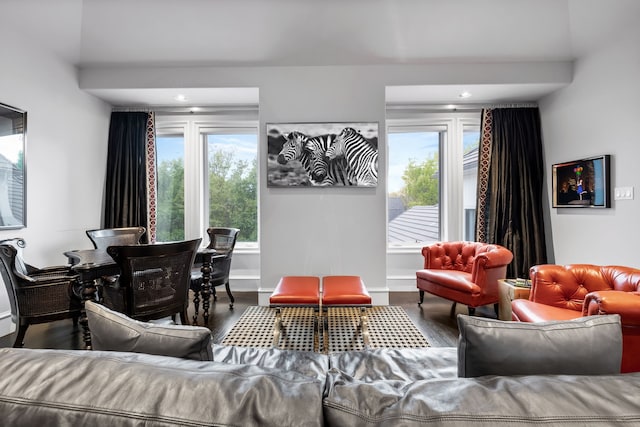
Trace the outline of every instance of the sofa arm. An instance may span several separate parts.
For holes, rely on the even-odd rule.
[[[497,293],[497,279],[501,279],[506,277],[506,271],[508,264],[513,260],[513,253],[508,249],[498,245],[492,245],[490,244],[479,247],[474,260],[471,273],[472,275],[471,281],[475,283],[481,283],[492,282]]]
[[[508,249],[498,245],[487,245],[478,249],[475,259],[476,263],[482,264],[484,268],[494,268],[507,266],[513,259],[513,253]]]
[[[621,323],[625,326],[640,326],[640,292],[629,292],[609,290],[610,291],[596,291],[587,294],[584,301],[583,312],[583,316],[592,315],[617,314],[621,315]]]

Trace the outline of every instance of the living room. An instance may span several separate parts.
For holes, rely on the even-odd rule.
[[[492,10],[504,10],[523,19],[486,35],[505,44],[493,57],[469,54],[476,43],[463,50],[465,55],[447,61],[445,52],[431,52],[432,57],[411,58],[407,52],[387,61],[350,56],[336,46],[281,47],[291,55],[283,59],[252,59],[256,66],[198,55],[181,61],[163,56],[161,46],[152,46],[148,61],[123,40],[143,40],[137,29],[121,26],[114,37],[125,57],[97,50],[96,31],[110,25],[105,17],[117,18],[118,14],[99,1],[67,1],[50,10],[38,2],[4,4],[2,34],[13,43],[3,45],[6,61],[1,71],[2,103],[26,110],[29,116],[27,152],[27,228],[1,231],[3,239],[17,235],[27,240],[29,260],[38,265],[60,264],[64,250],[89,247],[83,231],[101,226],[107,136],[112,105],[93,95],[152,89],[201,88],[258,88],[259,130],[272,122],[377,121],[384,130],[388,88],[404,86],[429,87],[454,86],[556,88],[535,101],[540,107],[546,172],[556,162],[602,154],[612,154],[612,186],[634,186],[633,161],[636,155],[634,119],[639,108],[630,96],[638,92],[637,29],[632,25],[639,11],[634,2],[564,2],[524,3],[519,8],[499,1],[489,2]],[[386,196],[383,178],[375,190],[326,191],[270,189],[260,181],[260,252],[248,254],[256,273],[247,290],[271,290],[283,272],[315,275],[349,273],[360,274],[375,295],[383,299],[386,292],[397,289],[388,282],[386,233]],[[570,210],[544,207],[549,261],[564,264],[576,262],[638,266],[631,246],[638,231],[630,226],[637,213],[637,200],[613,201],[611,209]],[[544,17],[545,30],[535,32],[551,34],[525,52],[507,42],[509,30],[527,40],[526,32],[544,25],[528,22],[524,30],[524,16]],[[320,9],[327,20],[345,7],[354,15],[364,6],[358,2],[346,5],[332,3]],[[421,265],[419,250],[402,256],[401,266]],[[407,21],[412,9],[406,5],[394,12]],[[550,173],[544,174],[546,197],[550,201]],[[159,10],[157,16],[167,20],[175,9]],[[255,40],[238,41],[237,53]],[[436,10],[455,17],[456,7]],[[370,6],[373,18],[388,15]],[[133,22],[145,8],[129,11]],[[8,304],[0,305],[7,321]],[[412,289],[408,278],[402,291]],[[130,104],[138,107],[142,101],[133,99]],[[502,102],[519,101],[505,96]],[[417,11],[428,12],[414,2]],[[381,161],[380,172],[384,177],[385,167]],[[258,163],[266,163],[263,152]]]
[[[259,249],[238,251],[236,279],[238,289],[269,296],[281,276],[302,274],[316,276],[354,274],[362,277],[377,304],[386,304],[389,292],[405,292],[418,300],[414,272],[424,264],[419,249],[393,252],[387,246],[386,124],[391,103],[425,105],[458,103],[461,88],[475,94],[470,103],[485,106],[535,102],[540,110],[544,160],[544,214],[548,262],[559,264],[584,263],[640,267],[634,247],[640,233],[633,225],[639,211],[637,198],[611,201],[610,209],[551,208],[551,164],[605,154],[611,155],[611,187],[637,187],[633,159],[639,156],[637,129],[640,64],[640,3],[634,0],[424,1],[238,1],[204,2],[196,0],[115,2],[110,0],[4,1],[0,6],[0,36],[4,61],[0,70],[0,102],[28,112],[26,168],[26,227],[0,230],[0,238],[23,237],[26,241],[25,257],[35,265],[58,265],[65,262],[64,251],[91,247],[84,231],[102,227],[108,134],[112,109],[170,107],[178,90],[194,94],[250,93],[243,103],[257,106],[260,145],[268,123],[375,122],[379,123],[381,155],[377,188],[268,188],[264,169],[259,169]],[[536,378],[528,383],[506,378],[497,379],[516,393],[502,393],[486,405],[514,402],[522,409],[558,392],[557,402],[582,402],[574,407],[542,408],[543,415],[557,411],[569,421],[598,423],[597,411],[607,412],[628,425],[638,421],[636,384],[617,376],[608,383],[579,378],[570,387]],[[114,365],[112,372],[95,354],[70,364],[63,354],[48,353],[49,359],[33,357],[31,366],[7,357],[3,362],[42,376],[39,382],[25,376],[24,385],[45,383],[49,376],[67,374],[68,391],[75,381],[101,379],[102,385],[71,394],[70,402],[97,388],[107,407],[123,396],[114,379],[126,376]],[[232,398],[233,385],[212,390],[218,401],[196,390],[205,382],[188,383],[174,365],[165,372],[167,380],[125,381],[138,396],[146,395],[151,385],[167,392],[167,408],[179,398],[187,412]],[[256,399],[255,403],[291,411],[301,417],[317,416],[318,408],[282,386],[282,391],[299,400]],[[10,307],[3,287],[0,291],[0,336],[12,331]],[[435,393],[433,401],[458,402],[459,389],[450,388],[446,394]],[[487,388],[469,388],[463,394],[472,401],[485,401]],[[186,238],[204,237],[206,224],[197,224]],[[455,352],[433,356],[432,364],[455,360]],[[442,240],[461,239],[461,230],[446,230]],[[614,399],[590,399],[591,393],[619,393]],[[422,98],[391,99],[398,93],[424,94]],[[264,146],[259,151],[259,166],[268,163]],[[486,422],[493,425],[514,420],[501,418]],[[621,419],[633,410],[636,418]],[[362,393],[372,397],[376,387]],[[320,400],[322,386],[313,395]]]

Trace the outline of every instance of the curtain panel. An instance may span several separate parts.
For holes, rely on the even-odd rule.
[[[146,160],[147,146],[147,133],[149,113],[145,112],[112,112],[109,133],[103,222],[105,228],[111,228],[135,226],[142,226],[148,229],[147,184],[147,164]],[[143,240],[148,240],[148,235],[144,234]]]
[[[543,211],[543,186],[544,168],[542,152],[541,127],[538,108],[498,108],[483,111],[479,153],[476,240],[489,243],[499,244],[513,251],[514,259],[507,269],[508,277],[528,278],[530,266],[547,263]]]

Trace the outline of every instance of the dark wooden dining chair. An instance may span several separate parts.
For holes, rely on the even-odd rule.
[[[13,347],[23,347],[27,329],[30,325],[50,322],[65,319],[73,319],[74,326],[77,326],[81,310],[81,299],[76,293],[78,289],[77,275],[71,271],[68,266],[53,266],[42,268],[37,268],[24,262],[22,255],[22,249],[26,246],[26,242],[20,238],[13,238],[0,241],[0,273],[5,284],[10,304],[12,319],[16,324],[17,332]]]
[[[214,301],[218,300],[215,287],[224,285],[230,302],[230,309],[232,309],[235,301],[230,289],[229,280],[230,270],[233,252],[240,230],[236,228],[220,227],[211,227],[206,230],[209,237],[209,242],[208,249],[215,249],[216,253],[225,255],[222,257],[214,257],[211,268],[211,277],[209,282]],[[192,271],[191,280],[191,289],[197,296],[202,290],[202,273],[199,266],[195,265]]]
[[[105,249],[110,246],[121,245],[132,245],[139,244],[142,237],[146,231],[145,227],[123,227],[119,228],[108,228],[87,230],[86,233],[93,244],[95,249]]]
[[[102,302],[111,309],[125,314],[137,320],[146,321],[172,316],[175,322],[175,314],[179,313],[182,324],[187,326],[187,310],[189,303],[189,290],[191,275],[191,269],[201,239],[155,244],[109,246],[106,252],[113,258],[120,268],[120,275],[113,278],[104,278],[102,287],[103,295]]]

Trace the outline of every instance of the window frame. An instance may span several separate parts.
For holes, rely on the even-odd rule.
[[[442,112],[422,112],[393,110],[392,117],[388,117],[386,121],[386,134],[392,133],[423,130],[427,128],[435,129],[440,127],[444,129],[440,144],[440,204],[439,208],[440,222],[440,241],[447,241],[464,240],[464,230],[463,173],[463,135],[465,128],[472,127],[479,128],[481,119],[479,110],[475,111],[456,112],[452,111]],[[385,203],[387,214],[386,239],[387,249],[389,253],[415,252],[415,248],[420,248],[431,242],[412,242],[393,244],[388,243],[388,189],[385,187],[386,197]],[[386,149],[389,153],[388,136]],[[389,170],[388,159],[387,155],[387,170]]]
[[[207,139],[207,134],[224,134],[243,133],[256,135],[257,180],[260,176],[260,142],[259,123],[257,118],[247,118],[246,115],[221,117],[213,114],[191,114],[187,115],[163,114],[156,113],[156,135],[175,135],[177,131],[182,131],[184,136],[184,203],[185,239],[202,238],[204,246],[208,240],[206,230],[209,226],[208,158]],[[256,185],[257,191],[257,213],[256,217],[258,232],[256,242],[236,242],[236,249],[259,249],[260,224],[259,219],[260,206],[259,181]]]

